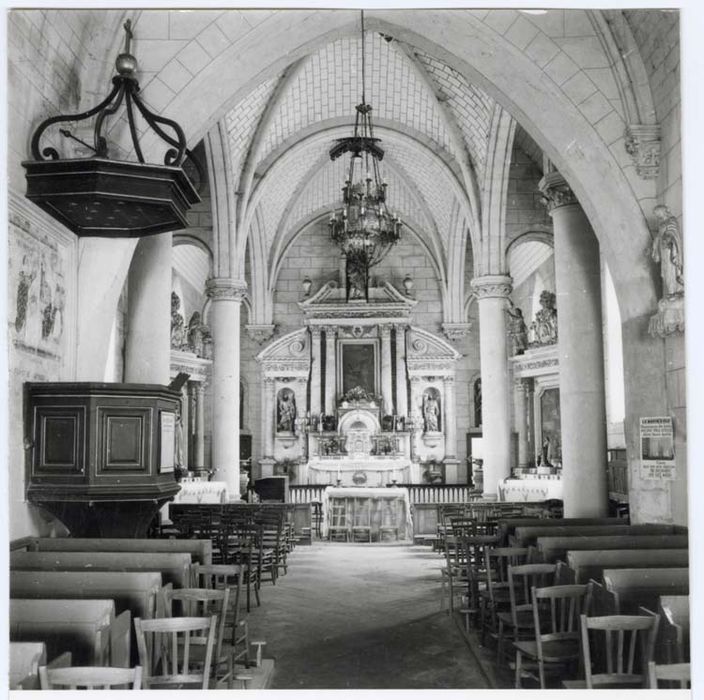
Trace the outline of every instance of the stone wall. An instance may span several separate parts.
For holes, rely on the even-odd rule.
[[[47,514],[43,514],[25,501],[25,460],[30,456],[23,443],[25,437],[23,387],[24,382],[66,381],[74,378],[76,357],[76,277],[78,244],[75,237],[65,231],[23,198],[11,196],[9,202],[7,339],[9,348],[8,426],[8,456],[10,503],[10,538],[34,534],[47,534],[55,525]]]

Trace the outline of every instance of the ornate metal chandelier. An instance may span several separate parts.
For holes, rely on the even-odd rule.
[[[343,188],[343,207],[332,212],[329,223],[331,238],[341,249],[346,257],[348,298],[367,298],[369,269],[380,262],[400,238],[402,224],[398,215],[391,213],[387,206],[387,185],[380,175],[380,162],[384,156],[379,139],[374,137],[371,115],[372,107],[366,101],[364,11],[361,15],[361,36],[362,96],[361,103],[356,106],[355,122],[353,136],[338,140],[328,154],[333,161],[345,153],[351,153],[348,177]]]
[[[132,36],[131,20],[127,20],[124,26],[126,36],[124,52],[116,58],[116,71],[109,94],[100,104],[80,114],[60,115],[45,120],[36,128],[31,141],[32,160],[23,162],[27,179],[27,197],[79,236],[118,237],[137,237],[182,229],[187,226],[186,211],[201,198],[183,169],[186,157],[202,182],[201,167],[187,147],[183,130],[175,121],[153,113],[144,103],[136,76],[137,61],[130,51]],[[137,162],[110,158],[106,134],[108,121],[118,119],[119,112],[126,121]],[[167,146],[163,164],[146,163],[140,144],[140,127],[144,122]],[[60,128],[43,148],[42,141],[50,127],[62,122],[70,124],[81,134],[79,123],[94,118],[92,145],[67,128]],[[59,135],[78,143],[93,154],[88,157],[61,158],[58,151]]]

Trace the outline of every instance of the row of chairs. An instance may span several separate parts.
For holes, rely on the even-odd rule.
[[[537,562],[535,548],[505,546],[504,531],[484,535],[471,518],[456,514],[450,520],[450,534],[445,535],[445,565],[442,570],[441,607],[454,611],[457,597],[461,594],[463,603],[458,612],[463,613],[468,631],[471,622],[480,628],[482,645],[490,637],[496,640],[497,665],[507,662],[514,669],[516,687],[521,687],[521,681],[526,675],[534,676],[542,687],[546,687],[546,675],[557,673],[561,678],[582,676],[585,680],[565,683],[569,687],[591,687],[643,685],[649,668],[658,622],[658,615],[614,615],[590,616],[593,583],[573,584],[564,563]],[[592,673],[592,662],[604,667],[604,673]],[[625,658],[622,653],[629,634],[631,638]],[[594,638],[597,632],[604,638],[600,643]],[[598,651],[589,655],[590,648]]]
[[[374,528],[372,522],[372,500],[368,498],[350,499],[334,499],[330,501],[330,507],[328,530],[328,539],[332,541],[372,542]],[[391,503],[382,499],[381,503],[380,524],[378,528],[379,541],[397,540],[399,536],[399,531]]]

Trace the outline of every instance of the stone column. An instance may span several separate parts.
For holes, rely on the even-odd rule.
[[[262,384],[262,418],[261,422],[263,434],[263,453],[260,463],[260,473],[262,478],[273,476],[275,460],[274,455],[275,421],[275,399],[274,392],[275,380],[271,377],[263,377]]]
[[[125,343],[125,358],[124,381],[132,383],[148,383],[168,385],[170,380],[170,359],[172,234],[166,233],[142,238],[138,243],[129,269],[128,286],[128,319]]]
[[[401,416],[406,416],[408,413],[408,393],[406,372],[405,349],[405,326],[398,323],[395,327],[396,372],[396,413]]]
[[[540,183],[554,225],[554,247],[558,319],[558,343],[560,367],[560,403],[562,446],[564,510],[565,517],[600,517],[607,515],[608,505],[606,460],[607,456],[604,367],[602,330],[600,257],[598,241],[584,212],[563,177],[557,172],[547,173]]]
[[[195,469],[205,469],[205,382],[199,382],[195,384],[195,411],[196,415],[195,426],[194,452],[193,461]]]
[[[265,377],[263,381],[263,418],[262,422],[263,426],[263,431],[264,457],[274,457],[274,388],[275,382],[273,378],[269,377]]]
[[[336,407],[336,339],[337,328],[333,326],[325,326],[326,350],[325,387],[325,414],[330,415],[335,413]]]
[[[321,412],[321,380],[322,376],[321,353],[321,328],[317,326],[310,326],[312,355],[311,372],[310,411],[312,416],[319,416]]]
[[[393,414],[393,395],[391,345],[391,325],[387,324],[382,324],[378,327],[381,338],[381,390],[384,416]]]
[[[445,407],[444,414],[445,454],[444,462],[445,466],[445,483],[452,484],[458,483],[459,479],[458,470],[459,462],[456,457],[457,451],[456,422],[457,423],[455,387],[455,377],[446,377],[443,379],[444,389],[444,403]]]
[[[515,420],[516,430],[518,434],[518,467],[523,468],[527,467],[530,459],[527,414],[527,392],[526,381],[523,379],[514,379],[514,400]]]
[[[507,298],[511,291],[511,277],[504,275],[487,275],[473,279],[472,286],[478,300],[480,336],[480,356],[482,387],[483,451],[484,499],[497,499],[498,482],[510,475],[510,454],[511,434],[509,400],[508,354],[505,311]]]
[[[188,382],[182,387],[181,406],[181,424],[182,438],[181,442],[182,446],[182,467],[187,470],[189,469],[189,464],[192,460],[190,453],[189,436],[190,414],[190,400]]]
[[[206,285],[206,291],[211,300],[209,323],[213,339],[212,390],[213,398],[212,461],[216,480],[226,481],[230,500],[240,500],[239,461],[240,456],[239,439],[240,348],[240,307],[246,288],[245,282],[228,278],[210,278]]]
[[[444,387],[444,421],[445,445],[445,457],[455,458],[457,453],[456,428],[456,410],[455,387],[455,381],[454,377],[444,377],[443,381]]]

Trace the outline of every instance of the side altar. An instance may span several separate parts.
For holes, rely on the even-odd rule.
[[[345,290],[332,280],[299,306],[305,317],[305,327],[273,341],[256,357],[262,368],[263,404],[263,457],[260,464],[262,478],[285,469],[292,483],[356,487],[383,487],[397,483],[422,483],[426,466],[430,461],[443,466],[445,483],[457,483],[457,443],[454,381],[456,361],[462,356],[445,339],[412,325],[412,313],[417,302],[387,282],[369,288],[367,298],[349,300]]]

